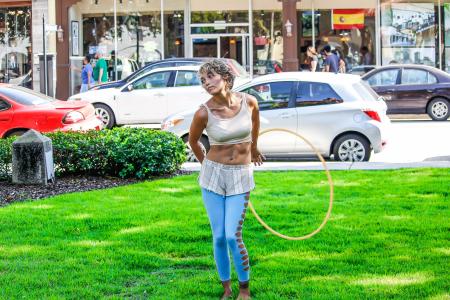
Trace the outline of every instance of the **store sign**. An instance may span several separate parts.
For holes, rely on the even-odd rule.
[[[364,22],[365,20],[364,15],[365,9],[332,9],[332,30],[347,30],[355,28],[360,29],[364,28]]]

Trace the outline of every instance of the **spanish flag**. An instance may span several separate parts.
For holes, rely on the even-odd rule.
[[[333,9],[332,12],[332,17],[333,25],[332,27],[334,30],[349,29],[357,28],[360,29],[364,28],[364,19],[365,9]]]

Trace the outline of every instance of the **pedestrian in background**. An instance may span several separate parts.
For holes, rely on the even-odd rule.
[[[101,56],[103,56],[101,51],[97,51],[94,57],[98,60],[97,61],[93,70],[94,79],[96,83],[97,84],[104,83],[108,81],[108,75],[107,64],[106,60]]]
[[[318,60],[318,55],[314,47],[310,46],[307,49],[306,53],[307,55],[307,63],[311,72],[315,72],[317,68],[319,59]]]
[[[326,45],[325,47],[324,45],[323,51],[325,56],[324,67],[323,71],[326,72],[331,72],[338,73],[339,71],[339,60],[338,56],[331,51],[331,47],[330,45]]]
[[[89,57],[88,55],[84,57],[83,63],[83,67],[81,73],[82,82],[80,92],[81,93],[88,91],[95,82],[94,83],[93,73],[93,69],[90,63],[90,55]]]

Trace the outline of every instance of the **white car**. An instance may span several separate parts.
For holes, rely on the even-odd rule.
[[[333,155],[335,160],[342,161],[368,161],[372,151],[376,153],[381,152],[386,143],[388,128],[391,122],[386,115],[387,105],[358,75],[326,73],[296,72],[285,72],[261,76],[233,90],[240,92],[244,92],[255,96],[259,103],[261,130],[281,128],[290,130],[303,136],[312,143],[325,158]],[[258,139],[258,148],[268,157],[313,157],[315,153],[307,143],[291,134],[279,131],[266,133]],[[172,132],[182,138],[187,145],[190,124],[196,109],[172,115],[165,119],[161,125],[162,129]],[[209,150],[208,136],[205,130],[200,140],[204,152]],[[192,151],[187,147],[189,161],[196,161]]]
[[[197,75],[200,66],[180,66],[178,67],[171,67],[154,69],[136,78],[130,82],[118,88],[110,88],[98,90],[92,90],[71,96],[68,100],[85,100],[91,102],[94,106],[97,114],[108,129],[116,125],[147,124],[154,124],[158,128],[162,120],[170,114],[190,109],[196,108],[211,97],[201,86],[200,80]],[[235,85],[243,84],[251,79],[246,79],[236,78]]]

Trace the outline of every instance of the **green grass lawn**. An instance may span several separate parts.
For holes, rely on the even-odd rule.
[[[106,190],[69,194],[38,201],[14,204],[0,209],[0,299],[62,299],[126,298],[141,299],[213,299],[222,294],[213,259],[210,228],[196,181],[197,174],[170,179],[158,180]],[[287,241],[270,235],[249,212],[243,231],[244,239],[250,255],[252,299],[450,299],[450,268],[449,215],[450,169],[405,169],[391,171],[332,171],[335,187],[335,203],[330,221],[319,234],[306,241]],[[288,235],[303,235],[315,229],[323,219],[328,205],[328,183],[323,172],[304,171],[300,172],[256,172],[257,189],[251,194],[251,200],[260,215],[274,228]],[[234,295],[237,291],[236,276],[233,270]]]

